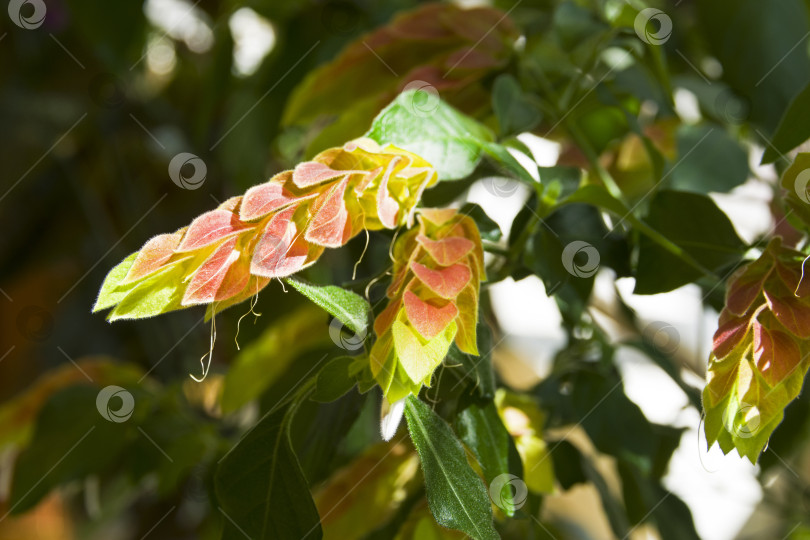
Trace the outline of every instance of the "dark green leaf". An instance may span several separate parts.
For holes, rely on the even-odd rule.
[[[748,121],[760,125],[768,134],[774,130],[792,98],[810,82],[810,60],[803,44],[809,30],[806,3],[801,0],[771,0],[765,10],[760,0],[716,0],[695,3],[699,26],[712,54],[723,65],[723,80],[752,106],[746,115]]]
[[[585,8],[572,1],[561,2],[553,14],[553,28],[556,36],[565,51],[574,49],[585,41],[605,31],[608,27],[605,23],[596,18],[592,10]]]
[[[226,517],[223,539],[244,538],[245,534],[256,540],[274,540],[280,538],[321,538],[322,534],[319,515],[309,492],[309,488],[291,444],[289,434],[290,426],[298,404],[294,403],[278,409],[260,420],[246,436],[222,459],[215,475],[215,487],[217,499]]]
[[[405,414],[410,434],[419,455],[425,478],[428,503],[436,522],[446,527],[462,531],[475,539],[500,538],[492,525],[491,503],[485,486],[469,465],[463,447],[447,423],[416,397],[408,396],[405,407]]]
[[[762,163],[770,163],[776,160],[782,154],[786,153],[810,138],[810,124],[808,120],[810,116],[810,84],[793,98],[782,117],[770,142],[765,148],[765,152],[762,159]]]
[[[496,222],[492,220],[478,204],[467,202],[460,208],[459,213],[469,216],[476,222],[482,239],[494,242],[500,240],[502,233],[500,228]]]
[[[523,91],[515,77],[509,74],[503,74],[496,79],[492,91],[492,97],[493,109],[498,120],[501,137],[520,133],[531,130],[540,122],[543,115]]]
[[[475,456],[481,466],[486,484],[490,485],[495,478],[504,474],[513,474],[522,478],[522,466],[519,474],[514,473],[515,464],[510,468],[509,452],[512,438],[504,426],[493,402],[482,404],[474,403],[463,409],[457,416],[454,423],[460,438]],[[510,516],[514,515],[514,504],[512,491],[506,490],[501,495],[508,502],[501,507]]]
[[[64,482],[103,472],[114,463],[125,448],[140,436],[136,430],[137,422],[146,415],[149,407],[145,402],[146,394],[136,394],[132,416],[123,422],[107,421],[98,410],[96,401],[99,391],[98,387],[81,385],[69,387],[53,395],[45,404],[39,414],[33,436],[28,446],[18,457],[14,472],[8,509],[15,514],[30,510],[50,491]],[[123,396],[112,397],[109,403],[110,410],[115,411],[128,404],[121,402]],[[132,397],[130,391],[123,390]]]
[[[534,186],[538,183],[533,176],[508,150],[506,146],[493,142],[483,142],[482,147],[484,151],[495,163],[498,166],[505,170],[509,175],[526,183]],[[537,165],[532,165],[535,171],[537,171]]]
[[[555,425],[577,424],[583,427],[597,449],[604,453],[650,464],[654,452],[652,428],[640,408],[625,395],[622,382],[614,369],[604,373],[586,364],[579,369],[545,379],[538,388],[540,399]],[[591,349],[579,353],[595,355],[595,351]],[[563,388],[571,389],[564,393]]]
[[[596,271],[601,266],[611,266],[619,276],[629,275],[630,249],[626,240],[618,233],[609,232],[597,208],[586,204],[567,204],[559,207],[538,225],[524,256],[524,264],[542,279],[549,295],[554,295],[561,307],[563,316],[570,322],[578,321],[590,296]],[[568,254],[566,247],[580,245],[572,259]],[[598,264],[591,269],[590,263]]]
[[[722,128],[718,126],[681,126],[677,133],[678,156],[671,174],[671,187],[676,190],[691,191],[700,193],[719,192],[726,192],[743,183],[747,179],[749,171],[747,154],[743,147]]]
[[[495,392],[495,378],[491,361],[492,340],[491,332],[486,324],[479,323],[477,330],[478,349],[482,356],[469,355],[460,351],[455,344],[451,345],[446,358],[441,367],[438,379],[441,383],[437,384],[436,391],[443,400],[453,396],[457,397],[464,392],[485,399],[493,399]],[[431,396],[435,392],[431,391]]]
[[[553,455],[554,475],[564,490],[568,490],[574,485],[587,482],[587,478],[583,469],[582,457],[578,449],[566,440],[562,440],[555,443],[551,448]]]
[[[696,540],[700,538],[694,526],[691,514],[687,506],[672,493],[663,488],[657,481],[645,476],[638,468],[627,462],[619,459],[618,470],[622,483],[622,490],[628,517],[634,525],[650,520],[655,522],[660,535],[663,540]]]
[[[348,453],[341,451],[341,443],[348,438],[352,427],[358,419],[369,394],[360,394],[356,392],[350,392],[327,404],[311,402],[303,404],[296,417],[296,422],[291,426],[292,432],[293,446],[298,456],[304,474],[312,485],[324,480],[338,466],[345,464]],[[379,431],[379,419],[376,420],[374,435]],[[374,412],[378,413],[379,405]]]
[[[744,250],[744,246],[729,219],[708,196],[698,194],[663,190],[655,195],[650,204],[646,221],[648,225],[670,240],[707,269],[717,271],[738,261]],[[635,294],[652,294],[669,291],[693,281],[701,276],[701,272],[646,237],[640,238],[635,290]]]
[[[351,374],[351,366],[355,361],[354,357],[342,356],[331,360],[319,371],[316,377],[316,384],[315,389],[311,397],[312,400],[324,403],[335,401],[353,388],[357,381],[354,375]]]

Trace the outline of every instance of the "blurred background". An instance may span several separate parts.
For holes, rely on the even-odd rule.
[[[145,321],[108,323],[91,309],[106,272],[155,234],[176,230],[206,210],[300,161],[322,126],[281,123],[290,94],[311,70],[333,59],[346,44],[421,3],[411,0],[254,0],[242,2],[163,0],[99,3],[86,0],[12,0],[0,23],[0,318],[0,488],[0,538],[217,538],[222,518],[209,504],[209,469],[265,407],[330,344],[323,315],[300,296],[273,283],[260,294],[254,316],[239,321],[248,306],[234,307],[218,318],[212,373],[203,385],[191,382],[209,348],[210,330],[200,309],[189,309]],[[692,172],[668,179],[681,189],[708,193],[732,221],[739,236],[750,246],[775,233],[797,238],[773,200],[781,165],[759,165],[769,137],[791,98],[810,80],[808,2],[790,0],[699,3],[687,0],[656,4],[672,19],[672,36],[662,48],[666,57],[626,62],[607,46],[598,50],[602,71],[591,72],[571,42],[600,34],[602,24],[624,26],[609,39],[636,39],[631,23],[615,22],[627,5],[638,12],[645,4],[607,1],[499,0],[494,3],[523,32],[542,37],[520,38],[544,70],[568,62],[583,88],[619,87],[668,163],[685,161]],[[810,509],[807,392],[788,408],[786,420],[758,465],[707,447],[694,397],[702,387],[722,292],[692,285],[657,295],[635,295],[633,280],[605,267],[597,274],[586,312],[616,344],[639,334],[664,353],[676,377],[637,347],[617,345],[614,359],[627,397],[651,424],[670,427],[680,434],[660,483],[686,503],[701,539],[810,538],[805,517]],[[513,389],[529,391],[553,372],[555,360],[571,341],[559,309],[539,277],[508,277],[489,286],[483,301],[500,340],[492,355],[498,377]],[[57,389],[71,386],[121,384],[141,387],[135,401],[151,403],[140,425],[123,436],[95,430],[95,449],[74,454],[74,471],[45,451],[79,439],[86,430],[66,395],[40,416],[41,407]],[[575,121],[586,127],[602,162],[630,193],[656,181],[653,165],[637,158],[639,140],[610,93],[598,90],[573,103]],[[560,538],[614,538],[598,487],[583,481],[544,499],[543,521],[555,524]],[[427,196],[427,204],[477,202],[509,238],[512,222],[532,196],[528,188],[485,172]],[[549,118],[517,136],[529,152],[521,155],[542,167],[588,167],[580,151]],[[356,239],[344,250],[329,250],[306,277],[318,282],[348,282],[365,240]],[[224,415],[221,400],[226,377],[249,382],[259,368],[263,376],[255,404]],[[15,510],[9,498],[19,452],[32,440],[39,442],[41,454],[26,454],[28,473],[43,478]],[[376,275],[392,235],[376,233],[359,269],[361,280]],[[623,499],[613,458],[590,448],[612,494]],[[184,177],[198,179],[192,186],[173,181],[168,164],[181,152],[198,159]],[[628,532],[630,538],[659,538],[656,529],[643,525]],[[710,126],[719,126],[706,146],[690,151]],[[621,320],[622,305],[638,315],[631,326]],[[621,416],[606,418],[620,426],[631,421]],[[345,463],[358,449],[343,448]],[[492,2],[457,2],[467,8]],[[491,123],[492,110],[478,113]]]

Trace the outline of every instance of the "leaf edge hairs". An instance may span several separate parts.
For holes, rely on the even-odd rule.
[[[417,395],[423,385],[429,387],[433,373],[443,360],[453,341],[463,353],[478,355],[476,332],[480,283],[486,279],[481,238],[475,220],[452,209],[421,209],[417,215],[418,225],[399,237],[392,248],[394,262],[392,282],[387,291],[389,303],[374,321],[374,331],[377,338],[369,355],[369,375],[379,384],[387,401],[394,404],[411,394]]]
[[[198,216],[191,224],[172,233],[155,236],[111,270],[105,279],[92,312],[113,308],[107,320],[144,318],[195,305],[208,305],[208,317],[255,295],[274,278],[287,277],[315,263],[325,248],[339,248],[363,230],[393,229],[413,223],[415,209],[423,191],[438,181],[436,170],[420,156],[391,145],[380,145],[371,139],[361,138],[322,152],[309,161],[298,164],[294,169],[278,173],[265,183],[252,187],[242,196],[230,198],[215,209]]]

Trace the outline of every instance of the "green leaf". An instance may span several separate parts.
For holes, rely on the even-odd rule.
[[[700,193],[719,192],[726,192],[745,182],[749,174],[748,157],[743,147],[722,128],[718,126],[707,126],[681,126],[677,133],[678,158],[672,171],[671,187],[676,190],[691,191]]]
[[[596,267],[583,274],[575,275],[580,259],[568,259],[565,250],[577,242],[584,242],[582,250],[587,250],[588,262],[598,261],[598,266],[609,266],[615,270],[618,276],[630,275],[630,250],[626,239],[620,233],[609,232],[598,209],[588,204],[566,204],[556,208],[536,229],[528,245],[524,248],[523,259],[524,265],[543,280],[547,292],[554,295],[565,320],[574,323],[580,319],[592,291]],[[598,259],[590,259],[598,255]]]
[[[604,478],[588,457],[581,452],[576,446],[565,440],[561,440],[553,446],[554,464],[555,475],[563,488],[567,490],[577,484],[590,482],[599,494],[604,510],[616,538],[627,538],[631,532],[626,511],[606,482]]]
[[[112,269],[106,276],[96,302],[92,311],[95,312],[108,308],[120,302],[131,288],[123,287],[119,289],[119,283],[124,279],[138,254],[138,251],[130,255]]]
[[[543,381],[538,388],[538,396],[552,418],[561,423],[581,425],[597,449],[605,454],[651,463],[654,450],[652,428],[640,408],[626,396],[620,376],[614,369],[606,373],[583,367],[570,373],[551,376]],[[594,354],[592,343],[587,351],[568,350],[568,354]],[[560,389],[565,386],[572,388],[568,394],[561,394]]]
[[[482,155],[481,143],[494,141],[493,133],[483,125],[463,114],[444,102],[435,94],[410,90],[402,93],[375,118],[369,131],[366,135],[381,144],[389,143],[417,154],[432,164],[438,172],[440,180],[456,180],[464,178],[473,172]],[[428,99],[428,103],[416,103],[420,99]]]
[[[563,439],[554,444],[552,448],[554,457],[553,461],[554,473],[556,479],[564,490],[568,490],[575,485],[587,482],[587,478],[583,467],[582,456],[577,448],[567,440]]]
[[[502,232],[498,224],[489,217],[483,209],[478,204],[467,202],[459,210],[460,214],[469,216],[475,221],[482,239],[488,241],[497,242],[502,236]]]
[[[121,319],[136,319],[156,316],[173,310],[180,309],[184,290],[186,285],[179,274],[173,271],[177,266],[171,265],[153,276],[138,283],[135,287],[128,291],[108,316],[109,322]]]
[[[470,405],[461,411],[456,418],[454,423],[460,438],[475,456],[481,466],[486,483],[490,485],[495,478],[504,474],[514,474],[514,469],[518,468],[520,473],[515,476],[522,477],[522,469],[519,458],[510,468],[510,447],[513,443],[510,435],[504,426],[493,401],[482,405],[475,403]],[[500,498],[507,503],[500,506],[508,516],[514,516],[514,504],[512,491],[505,489]]]
[[[532,103],[522,89],[516,78],[510,74],[503,74],[496,79],[492,91],[492,98],[493,108],[500,127],[500,135],[503,137],[528,131],[535,127],[542,120],[542,115],[538,108]]]
[[[707,269],[715,271],[733,264],[740,259],[745,248],[729,219],[710,198],[704,195],[666,190],[662,190],[653,197],[648,211],[647,224],[667,238]],[[639,252],[636,273],[635,294],[652,294],[669,291],[700,278],[702,273],[648,238],[642,237],[639,243]]]
[[[765,151],[762,160],[762,164],[774,162],[782,154],[786,153],[810,138],[810,125],[807,120],[810,116],[810,84],[798,93],[789,104],[780,121],[773,136],[770,141],[770,145],[766,145]]]
[[[294,402],[280,408],[263,418],[222,460],[215,474],[214,481],[217,499],[226,517],[223,539],[242,538],[246,535],[255,540],[274,540],[280,538],[322,538],[319,516],[297,458],[290,442],[290,426],[300,402]]]
[[[448,424],[415,396],[408,396],[405,407],[405,415],[411,436],[420,458],[425,478],[428,504],[435,519],[440,525],[461,531],[476,539],[491,539],[499,537],[493,526],[491,505],[486,488],[467,461],[464,449]]]
[[[329,403],[318,403],[314,400],[303,404],[296,416],[296,421],[291,428],[291,438],[303,471],[312,486],[325,480],[334,472],[336,467],[344,465],[347,458],[356,454],[345,448],[345,444],[353,443],[364,447],[379,439],[379,407],[375,400],[368,399],[371,394],[361,394],[357,392],[349,392]],[[357,436],[351,431],[354,425],[362,421],[362,414],[367,401],[373,401],[372,438]]]
[[[765,10],[760,0],[716,0],[709,2],[699,2],[695,5],[697,18],[701,24],[696,27],[709,47],[709,51],[723,66],[723,80],[752,106],[746,116],[748,121],[760,126],[768,134],[772,132],[792,99],[810,82],[810,63],[804,43],[809,29],[806,3],[801,0],[771,0]]]
[[[586,476],[590,482],[596,489],[599,494],[603,508],[610,524],[612,530],[617,538],[625,538],[629,537],[632,531],[628,522],[626,511],[622,503],[619,499],[613,492],[603,476],[592,461],[588,457],[581,455],[582,468]]]
[[[538,183],[534,176],[509,152],[506,146],[493,142],[482,142],[482,148],[487,155],[498,165],[515,178],[531,185],[535,185]],[[537,165],[533,165],[534,172],[538,171]]]
[[[315,389],[311,397],[312,400],[323,403],[333,402],[345,394],[353,388],[357,381],[355,377],[351,372],[351,366],[355,362],[355,358],[348,356],[343,356],[331,360],[319,371],[316,377],[316,384]]]
[[[367,332],[369,316],[371,312],[371,307],[363,297],[355,293],[333,285],[322,286],[310,284],[297,278],[288,278],[284,280],[302,294],[336,318],[359,336],[365,336]]]
[[[238,354],[225,376],[221,404],[223,412],[232,412],[252,400],[257,398],[286,371],[293,361],[301,355],[327,345],[332,345],[323,313],[319,308],[310,304],[306,304],[299,309],[286,314],[267,328],[261,336]]]
[[[96,386],[80,385],[69,387],[53,395],[43,407],[38,416],[34,433],[30,443],[20,454],[15,465],[8,509],[15,514],[24,512],[32,508],[52,490],[63,483],[103,472],[111,467],[127,447],[139,435],[136,429],[136,423],[148,409],[140,393],[134,397],[133,416],[122,422],[107,421],[101,416],[96,403],[99,390]],[[120,402],[110,402],[110,410],[120,410]]]
[[[627,515],[635,526],[650,519],[656,523],[659,534],[663,540],[698,540],[700,537],[695,529],[691,514],[687,506],[676,496],[661,486],[658,481],[647,476],[637,467],[623,460],[619,460],[617,465],[622,484],[623,499],[627,508]]]

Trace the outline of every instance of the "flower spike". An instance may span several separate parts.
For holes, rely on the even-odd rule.
[[[418,394],[423,384],[429,386],[432,374],[445,357],[453,340],[461,351],[477,355],[476,331],[480,282],[485,279],[481,239],[475,221],[453,209],[441,210],[422,209],[418,217],[419,225],[399,237],[393,248],[394,264],[392,283],[386,292],[390,302],[375,320],[374,327],[377,338],[370,353],[370,370],[389,402],[396,402],[409,394]]]
[[[208,304],[210,315],[253,296],[273,279],[291,275],[313,264],[327,248],[340,247],[362,231],[413,225],[415,207],[423,190],[438,181],[436,171],[419,156],[389,145],[381,146],[369,139],[357,139],[341,147],[328,149],[309,161],[274,176],[266,183],[250,188],[244,196],[231,198],[216,209],[203,214],[178,231],[154,238],[108,273],[93,311],[114,307],[108,319],[143,318],[194,305]]]

